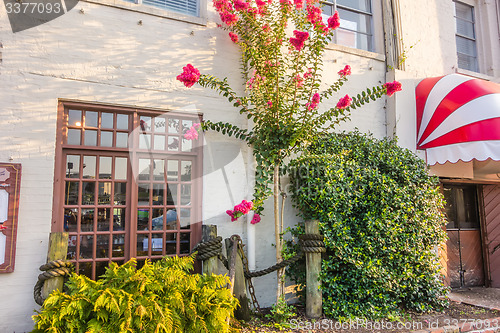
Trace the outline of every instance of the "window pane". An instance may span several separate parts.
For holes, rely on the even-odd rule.
[[[163,230],[164,219],[163,212],[163,208],[159,209],[153,209],[152,224],[152,230]]]
[[[79,182],[72,182],[68,181],[66,182],[65,191],[65,205],[78,205],[78,200]]]
[[[339,8],[338,11],[339,11],[341,26],[339,27],[347,30],[356,31],[371,34],[371,16],[357,13],[345,10]]]
[[[186,184],[182,184],[181,187],[181,205],[190,205],[191,201],[191,185]]]
[[[108,258],[109,256],[109,235],[97,235],[96,252],[96,257],[99,258]]]
[[[123,208],[114,208],[113,211],[113,231],[121,231],[125,229],[125,209]]]
[[[180,222],[181,228],[189,228],[191,223],[191,210],[187,208],[181,208],[180,211]]]
[[[177,229],[177,224],[178,218],[177,214],[176,209],[167,209],[166,218],[167,230],[173,230]]]
[[[66,259],[69,260],[74,260],[76,259],[76,255],[77,247],[76,249],[77,243],[77,236],[75,235],[70,235],[68,239],[68,250]]]
[[[91,179],[95,179],[96,175],[96,156],[84,156],[83,163],[83,178]]]
[[[166,131],[166,127],[165,122],[166,124],[166,119],[162,117],[157,117],[154,119],[155,127],[155,132],[158,133],[163,133]]]
[[[475,41],[471,40],[458,36],[456,38],[457,47],[457,51],[460,53],[470,56],[475,57],[476,55],[476,46]]]
[[[100,262],[96,262],[96,279],[105,274],[106,268],[109,266],[108,261],[98,261]]]
[[[124,257],[125,249],[125,235],[120,234],[122,235],[113,235],[113,242],[112,251],[113,249],[112,256],[115,257]]]
[[[177,12],[194,16],[198,16],[198,0],[143,0],[143,3],[149,5]]]
[[[96,112],[87,111],[86,113],[85,111],[85,127],[98,127],[98,113]]]
[[[167,172],[167,177],[168,181],[178,181],[178,168],[179,168],[177,160],[170,160],[168,161]]]
[[[163,245],[163,234],[152,234],[152,255],[162,255]]]
[[[456,20],[456,25],[457,33],[464,36],[474,39],[475,38],[474,29],[474,24],[471,22],[466,21],[459,19]]]
[[[179,150],[179,138],[175,136],[169,136],[168,139],[168,150],[175,151]]]
[[[81,231],[85,232],[88,231],[92,231],[95,229],[93,228],[94,222],[94,210],[93,208],[91,209],[82,209],[81,212]]]
[[[112,128],[114,127],[113,114],[111,113],[104,113],[104,111],[101,115],[101,128]]]
[[[115,183],[114,188],[115,189],[114,196],[114,204],[117,205],[126,205],[126,183]]]
[[[95,130],[86,130],[84,133],[84,145],[89,146],[96,146],[97,144],[97,131]]]
[[[139,231],[144,230],[148,230],[149,213],[149,209],[138,209],[137,212],[137,230]]]
[[[169,125],[168,130],[169,133],[176,134],[178,133],[179,119],[169,119],[168,122]]]
[[[94,236],[92,235],[85,235],[80,237],[80,258],[89,259],[93,258],[92,257],[93,251],[93,244]]]
[[[101,131],[100,144],[100,146],[107,147],[112,147],[113,145],[113,132],[109,131]]]
[[[188,254],[190,251],[191,246],[190,245],[190,233],[181,233],[180,236],[180,254]]]
[[[82,182],[82,205],[94,205],[95,203],[95,183],[93,182]]]
[[[138,205],[143,206],[147,206],[150,204],[149,197],[149,192],[150,184],[138,184]]]
[[[168,255],[172,255],[176,254],[177,246],[177,234],[175,233],[166,233],[166,254]]]
[[[150,160],[148,159],[139,159],[139,170],[138,179],[141,180],[149,180],[150,166]]]
[[[68,125],[71,126],[76,126],[80,127],[82,124],[82,112],[79,110],[69,110],[68,113]]]
[[[148,254],[149,243],[148,238],[148,234],[138,234],[137,237],[137,256],[147,256]]]
[[[126,130],[130,129],[129,128],[128,115],[121,114],[117,114],[117,129]]]
[[[470,6],[463,3],[457,2],[455,2],[455,13],[456,17],[465,20],[469,21],[473,21],[473,7]]]
[[[116,147],[119,148],[127,148],[128,146],[128,135],[127,133],[117,132],[116,135]]]
[[[99,182],[98,189],[98,204],[101,205],[109,205],[111,201],[111,182]]]
[[[68,145],[80,145],[81,143],[81,130],[77,129],[68,129],[68,133],[67,142]]]
[[[181,181],[191,181],[191,171],[192,165],[191,161],[182,161],[181,164]]]
[[[102,179],[111,179],[112,175],[112,157],[107,157],[101,156],[99,159],[99,178]]]
[[[165,150],[165,136],[161,135],[155,135],[154,138],[154,149],[157,150],[161,150],[161,151]]]
[[[472,71],[477,72],[479,71],[477,62],[477,58],[469,56],[462,54],[458,53],[458,67],[464,69]]]
[[[66,168],[66,177],[69,178],[79,178],[80,160],[80,156],[78,155],[67,155]]]
[[[168,190],[167,205],[172,206],[174,206],[178,204],[178,200],[177,196],[178,190],[177,192],[178,185],[176,184],[168,184]]]
[[[65,209],[64,220],[64,231],[69,232],[76,232],[77,230],[77,223],[78,209],[74,208],[75,209]]]
[[[337,5],[342,6],[343,6],[371,13],[371,7],[370,0],[337,0]]]
[[[164,167],[165,163],[164,160],[154,160],[153,179],[159,181],[164,181]]]
[[[152,205],[164,205],[164,184],[153,184],[152,195]]]
[[[192,147],[192,140],[184,139],[183,137],[182,142],[182,151],[191,151]]]
[[[110,209],[108,208],[99,208],[98,210],[97,225],[97,231],[109,231],[110,229]]]
[[[142,149],[146,149],[150,150],[151,148],[151,135],[149,134],[141,134],[139,138],[139,148]]]
[[[115,179],[118,180],[123,180],[127,179],[127,158],[122,158],[119,157],[115,158]]]
[[[84,275],[90,277],[92,276],[92,262],[82,262],[84,263],[80,263],[79,266],[78,274]]]

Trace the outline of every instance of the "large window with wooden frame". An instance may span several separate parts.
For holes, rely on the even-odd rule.
[[[57,143],[54,206],[54,231],[64,231],[69,232],[68,259],[75,263],[77,272],[95,279],[102,274],[111,261],[121,264],[134,256],[140,265],[148,258],[153,260],[168,255],[187,255],[201,237],[201,190],[202,150],[198,140],[188,140],[182,135],[201,119],[196,115],[135,109],[68,102],[60,102],[58,122],[59,127]]]

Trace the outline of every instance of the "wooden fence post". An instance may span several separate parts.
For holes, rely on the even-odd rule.
[[[233,293],[235,297],[240,301],[240,305],[235,311],[235,318],[239,320],[250,321],[250,315],[249,300],[246,291],[246,282],[244,274],[243,265],[242,259],[237,252],[235,256],[235,261],[233,265],[232,261],[233,243],[232,239],[225,239],[226,250],[229,263],[229,267],[234,267],[234,276]]]
[[[212,274],[218,274],[218,258],[216,256],[203,260],[203,264],[202,273],[205,274],[211,275]],[[215,225],[203,225],[202,228],[202,242],[206,242],[217,237],[217,226]]]
[[[68,233],[64,232],[52,232],[49,237],[49,246],[47,258],[47,263],[56,260],[66,260],[68,245]],[[49,296],[51,292],[57,289],[61,291],[63,290],[64,281],[64,277],[54,277],[45,281],[44,286],[42,290],[42,295],[45,300]]]
[[[306,315],[310,318],[319,318],[322,314],[322,293],[320,289],[320,284],[319,277],[321,269],[321,253],[315,253],[305,252],[306,260]],[[311,220],[305,222],[305,234],[315,234],[319,235],[319,220]]]

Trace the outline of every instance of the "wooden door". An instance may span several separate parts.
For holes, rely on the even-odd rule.
[[[489,256],[490,286],[496,288],[500,288],[500,185],[484,185],[483,190],[484,206],[486,230],[486,235],[485,246]]]
[[[475,185],[451,185],[445,184],[443,188],[446,201],[446,214],[449,222],[446,227],[447,233],[449,238],[447,242],[447,256],[448,260],[447,267],[448,280],[452,288],[483,286],[485,282],[484,275],[484,268],[482,252],[482,244],[479,215],[478,210],[477,189]]]

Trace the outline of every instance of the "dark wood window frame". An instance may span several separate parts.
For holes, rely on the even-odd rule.
[[[76,271],[94,278],[99,276],[111,261],[121,263],[133,257],[137,258],[139,265],[146,259],[157,259],[167,255],[187,255],[201,238],[202,182],[202,141],[184,142],[182,134],[186,129],[184,122],[188,124],[200,121],[202,116],[154,109],[141,109],[129,107],[60,100],[58,104],[52,227],[53,232],[70,231],[70,243],[76,241],[74,256],[69,259],[76,263]],[[167,119],[175,118],[179,121],[177,133],[171,135],[166,127],[162,133],[155,133],[156,126],[140,126],[144,119],[152,119],[150,124],[163,117]],[[83,112],[77,127],[68,124],[68,110],[80,110],[93,115],[97,112],[98,126],[88,126]],[[127,159],[127,180],[115,179],[115,162],[120,159]],[[85,178],[83,157],[95,156],[95,178]],[[72,129],[80,130],[80,145],[67,143],[68,133]],[[111,173],[101,175],[99,168],[100,156],[111,162]],[[133,170],[139,170],[139,159],[150,162],[148,173],[134,176]],[[116,183],[126,187],[126,202],[116,201]],[[131,134],[127,147],[116,147],[118,133]],[[118,128],[117,118],[119,114],[128,116],[128,129]],[[81,243],[85,237],[92,240],[87,256],[82,255]],[[83,184],[91,186],[91,205],[83,199]],[[108,116],[113,113],[113,126],[107,129],[102,127],[104,113]],[[170,179],[167,163],[174,165],[177,161],[177,180]],[[159,163],[164,163],[163,172],[164,180],[158,179],[153,170]],[[107,217],[108,230],[101,230],[98,225],[101,212]],[[89,228],[83,230],[83,210],[91,212]],[[116,209],[120,209],[125,222],[121,219],[121,227],[114,227]],[[71,209],[77,213],[72,230],[68,226],[68,214]],[[92,146],[84,145],[85,131],[92,131]],[[176,222],[167,226],[171,209],[177,216]],[[182,211],[189,213],[188,221],[181,226]],[[107,243],[99,247],[97,240],[107,238]],[[78,193],[77,198],[72,201],[69,197],[69,193]],[[178,146],[171,150],[168,145],[176,140]],[[73,156],[75,163],[68,164],[67,155]],[[76,184],[76,192],[69,190],[72,181]],[[147,197],[140,198],[139,191],[148,192]],[[140,146],[138,141],[147,139],[146,146]],[[154,196],[153,190],[161,188],[160,195]],[[182,166],[190,171],[182,176]],[[124,239],[123,247],[114,243]],[[156,137],[166,141],[155,143]],[[169,199],[172,191],[177,199]],[[108,193],[98,192],[106,187]],[[111,148],[108,143],[110,136],[112,141]],[[139,227],[141,219],[145,224]]]

